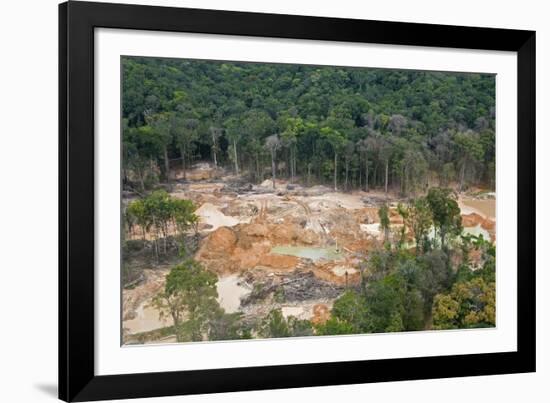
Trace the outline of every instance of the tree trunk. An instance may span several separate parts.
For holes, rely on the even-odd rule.
[[[166,256],[167,252],[167,229],[166,227],[163,231],[163,236],[164,234],[163,241],[163,245],[164,253]]]
[[[166,179],[169,184],[170,181],[170,160],[169,162],[168,155],[167,146],[164,146],[163,150],[164,158],[164,162]]]
[[[337,154],[335,151],[334,160],[334,190],[337,191]]]
[[[154,239],[153,242],[154,246],[154,250],[157,262],[159,261],[159,256],[158,237],[158,229],[156,225],[156,220],[154,216],[153,217],[153,226],[155,233]]]
[[[176,338],[177,342],[182,342],[184,341],[181,336],[180,327],[179,315],[177,315],[174,309],[171,309],[171,313],[173,321],[176,334]]]
[[[214,133],[212,133],[212,147],[213,159],[215,168],[217,168],[217,163],[216,146],[216,141]]]
[[[291,147],[289,151],[289,157],[290,175],[290,183],[293,183],[294,179],[294,168],[293,163],[294,165],[293,152],[293,148]]]
[[[349,166],[349,162],[350,161],[346,160],[345,167],[345,190],[348,191],[348,182]]]
[[[359,156],[358,167],[359,180],[358,189],[361,190],[362,186],[362,173],[360,157]]]
[[[185,149],[182,145],[182,147],[180,147],[180,152],[182,164],[183,176],[184,181],[186,178],[186,170],[185,153]]]
[[[238,159],[237,150],[236,141],[237,140],[233,139],[234,158],[235,170],[237,175],[239,175]]]
[[[292,182],[296,181],[295,180],[296,174],[296,151],[295,147],[293,147],[292,156]]]
[[[291,178],[292,176],[292,151],[290,148],[286,153],[286,176],[287,178]]]
[[[405,174],[406,176],[405,167],[403,167],[402,170],[401,177],[401,181],[400,185],[401,189],[401,194],[404,195],[405,195],[406,189],[406,181]]]
[[[296,179],[297,173],[297,162],[296,157],[297,151],[295,147],[294,152],[294,179]]]
[[[124,167],[123,170],[123,182],[124,184],[128,184],[128,175],[126,167]]]
[[[145,191],[144,174],[143,170],[144,169],[140,168],[138,170],[138,175],[140,183],[140,189],[143,193]]]
[[[275,188],[276,173],[275,156],[276,158],[275,152],[273,149],[271,152],[271,156],[272,174],[272,186],[274,190]]]
[[[289,152],[290,156],[289,163],[290,161],[290,183],[293,183],[294,179],[294,168],[293,163],[294,165],[293,154],[293,148],[291,148]]]
[[[256,181],[257,183],[261,182],[263,178],[259,175],[261,175],[260,171],[259,158],[258,153],[255,154],[256,168]]]
[[[368,192],[369,192],[369,168],[368,157],[366,157],[365,160],[365,191]]]
[[[385,167],[385,192],[387,195],[388,191],[388,176],[389,160],[386,160]]]
[[[461,168],[461,174],[460,179],[459,192],[462,192],[463,188],[464,181],[465,175],[466,165],[466,161],[464,161]]]
[[[310,186],[311,176],[311,163],[308,163],[307,166],[307,184],[308,188]]]

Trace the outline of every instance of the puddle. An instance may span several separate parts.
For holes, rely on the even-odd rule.
[[[334,247],[324,248],[313,247],[291,246],[276,246],[271,249],[271,253],[282,255],[286,255],[295,256],[301,258],[306,258],[315,261],[323,259],[326,260],[336,260],[342,258],[343,254]]]
[[[487,240],[491,240],[491,237],[488,231],[483,228],[482,228],[480,224],[476,225],[478,226],[472,227],[464,227],[463,232],[467,234],[470,234],[476,236],[483,235],[484,239]]]
[[[496,199],[474,199],[462,198],[461,201],[461,213],[464,214],[477,213],[485,217],[495,220],[496,204]]]
[[[250,293],[250,289],[247,287],[240,284],[241,281],[237,274],[219,278],[217,285],[218,299],[220,306],[224,309],[226,313],[233,313],[239,310],[241,298],[244,297]]]
[[[152,302],[148,300],[139,305],[136,310],[136,316],[134,319],[123,321],[123,328],[126,328],[130,334],[132,334],[150,331],[172,325],[172,319],[168,317],[159,320],[159,311],[148,305]]]
[[[146,300],[136,308],[136,315],[134,319],[123,321],[123,327],[131,334],[146,332],[173,325],[171,317],[166,317],[159,320],[159,311],[153,307],[149,306],[152,301]],[[217,284],[218,301],[223,309],[228,313],[237,312],[240,306],[240,298],[251,292],[248,288],[238,284],[240,281],[237,275],[228,276],[220,278]]]
[[[199,217],[202,222],[211,226],[208,231],[214,231],[222,226],[231,227],[236,225],[240,223],[238,219],[231,216],[227,216],[220,211],[218,207],[210,203],[204,203],[200,208],[195,211],[195,214]]]

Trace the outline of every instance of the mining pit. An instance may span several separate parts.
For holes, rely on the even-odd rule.
[[[373,249],[382,246],[384,233],[379,228],[378,208],[382,203],[389,202],[391,229],[398,229],[403,223],[396,209],[397,198],[375,191],[336,192],[325,186],[305,187],[277,179],[275,189],[270,179],[257,185],[243,183],[241,179],[202,164],[186,172],[186,180],[177,172],[172,181],[170,194],[174,197],[192,200],[198,208],[195,213],[200,218],[198,243],[194,258],[218,276],[217,292],[220,305],[228,313],[240,311],[247,318],[253,321],[263,317],[275,308],[281,308],[284,317],[291,315],[320,324],[328,319],[333,301],[349,287],[357,286],[361,280],[360,263]],[[151,303],[154,296],[162,289],[170,267],[151,265],[143,270],[141,281],[131,287],[123,289],[123,340],[133,340],[131,336],[172,325],[170,318],[161,319]],[[461,196],[459,201],[465,232],[483,236],[495,242],[495,199]],[[174,337],[164,337],[165,342],[172,342]]]

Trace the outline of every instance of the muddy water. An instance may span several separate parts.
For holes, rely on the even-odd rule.
[[[236,225],[241,222],[239,219],[232,216],[228,216],[224,214],[220,211],[218,207],[210,203],[204,203],[200,208],[195,211],[195,213],[199,218],[201,222],[209,225],[212,227],[207,231],[213,231],[217,229],[222,226],[231,227]]]
[[[462,198],[461,201],[461,208],[462,214],[469,214],[473,212],[481,215],[487,218],[494,220],[496,211],[496,199],[476,199]]]
[[[162,321],[159,317],[159,311],[150,306],[151,301],[147,300],[139,305],[136,310],[136,316],[134,319],[123,321],[123,328],[127,329],[130,334],[145,332],[172,325],[172,318],[163,318]]]
[[[321,259],[328,260],[335,260],[339,259],[343,257],[342,253],[338,251],[334,247],[326,248],[311,247],[291,246],[276,246],[272,248],[271,253],[282,255],[287,255],[310,259],[314,261],[321,260]]]
[[[217,285],[218,299],[220,306],[224,309],[226,313],[233,313],[238,311],[240,306],[240,300],[251,292],[249,288],[242,285],[237,274],[219,278]]]

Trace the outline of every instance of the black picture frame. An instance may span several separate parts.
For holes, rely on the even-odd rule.
[[[298,16],[70,1],[59,5],[59,398],[66,401],[82,401],[330,385],[527,372],[535,372],[535,32],[531,31]],[[517,52],[518,170],[518,250],[517,273],[518,317],[517,352],[511,352],[291,365],[96,376],[94,367],[94,28],[110,28],[283,38],[508,51]]]

